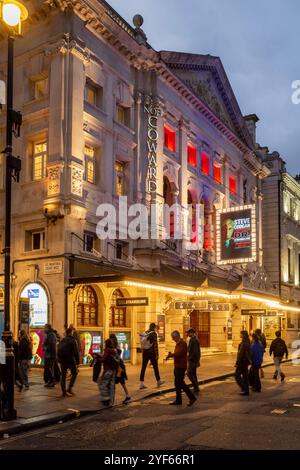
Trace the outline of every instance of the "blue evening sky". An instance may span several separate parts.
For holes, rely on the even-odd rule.
[[[291,85],[294,80],[300,80],[300,0],[254,0],[250,2],[243,0],[108,0],[109,4],[131,24],[133,15],[139,12],[144,18],[143,28],[151,45],[157,50],[171,50],[220,56],[243,114],[255,113],[259,116],[257,140],[260,144],[269,147],[270,151],[278,150],[286,162],[288,171],[292,174],[300,173],[300,105],[294,105],[291,100],[292,90]]]

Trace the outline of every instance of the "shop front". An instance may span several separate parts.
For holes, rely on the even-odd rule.
[[[287,333],[287,317],[285,312],[280,312],[276,310],[271,310],[256,308],[250,308],[246,309],[241,309],[242,328],[246,330],[250,333],[255,332],[256,329],[260,329],[265,336],[267,341],[267,345],[269,346],[276,336],[275,335],[276,331],[281,331],[282,337],[284,339],[286,339]]]

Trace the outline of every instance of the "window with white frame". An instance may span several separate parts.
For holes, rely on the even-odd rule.
[[[45,231],[44,229],[40,229],[38,230],[34,230],[26,231],[25,234],[25,251],[36,251],[40,250],[45,249]]]
[[[40,180],[46,177],[47,152],[47,142],[45,141],[40,141],[42,142],[34,143],[33,146],[33,180],[36,181]]]
[[[96,158],[95,160],[96,154],[96,150],[95,148],[91,146],[86,144],[84,148],[85,164],[85,180],[91,184],[95,184],[95,166]]]

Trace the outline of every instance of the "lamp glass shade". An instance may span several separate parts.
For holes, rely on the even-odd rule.
[[[14,27],[20,24],[21,18],[21,10],[18,5],[12,2],[12,3],[7,2],[3,4],[2,9],[2,14],[3,20],[8,26],[13,27]]]

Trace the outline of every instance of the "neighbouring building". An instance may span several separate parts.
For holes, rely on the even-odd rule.
[[[14,150],[22,159],[21,182],[13,184],[12,271],[12,326],[15,334],[22,322],[22,304],[29,301],[31,321],[30,329],[34,342],[35,362],[40,364],[45,323],[50,321],[61,334],[66,324],[74,323],[81,334],[84,364],[88,363],[92,351],[96,351],[110,332],[116,332],[124,351],[124,359],[139,362],[139,334],[154,320],[159,326],[161,358],[171,346],[170,332],[176,328],[183,332],[192,324],[197,330],[203,347],[230,351],[238,345],[240,328],[256,326],[250,320],[254,311],[284,315],[276,293],[270,292],[263,268],[262,183],[270,172],[262,158],[255,151],[257,117],[253,115],[243,117],[220,59],[212,56],[154,50],[147,41],[140,16],[135,18],[135,27],[131,26],[103,0],[58,0],[54,1],[28,0],[29,18],[24,26],[23,36],[15,41],[15,108],[23,113],[22,136],[14,141]],[[141,203],[147,206],[179,203],[183,214],[188,204],[201,207],[202,244],[198,250],[191,251],[186,248],[192,241],[187,235],[180,241],[174,237],[172,220],[168,227],[158,213],[154,215],[158,233],[170,233],[167,240],[129,239],[121,223],[113,240],[99,240],[96,231],[99,220],[97,209],[100,204],[109,203],[118,209],[120,196],[127,196],[128,204]],[[244,259],[222,262],[221,238],[225,228],[226,248],[231,249],[233,223],[239,225],[237,237],[242,237],[249,253]],[[0,197],[4,198],[3,175],[3,155],[0,156]],[[0,113],[1,146],[5,137],[5,112]],[[6,65],[4,59],[0,65],[0,79],[6,80]],[[6,51],[5,36],[2,32],[0,46],[2,59]],[[3,239],[3,204],[0,208],[0,233]],[[154,154],[149,159],[149,148],[153,136]],[[4,263],[0,256],[0,275]]]
[[[278,152],[269,153],[268,148],[261,148],[260,152],[263,156],[266,166],[270,169],[271,173],[262,183],[264,201],[263,210],[263,224],[264,230],[263,245],[265,266],[274,291],[286,304],[293,303],[300,305],[300,176],[294,177],[287,172],[285,163]],[[299,339],[300,327],[300,318],[298,312],[288,312],[286,325],[287,333],[287,338],[289,345]],[[279,328],[281,323],[272,318],[270,327],[274,330]]]

